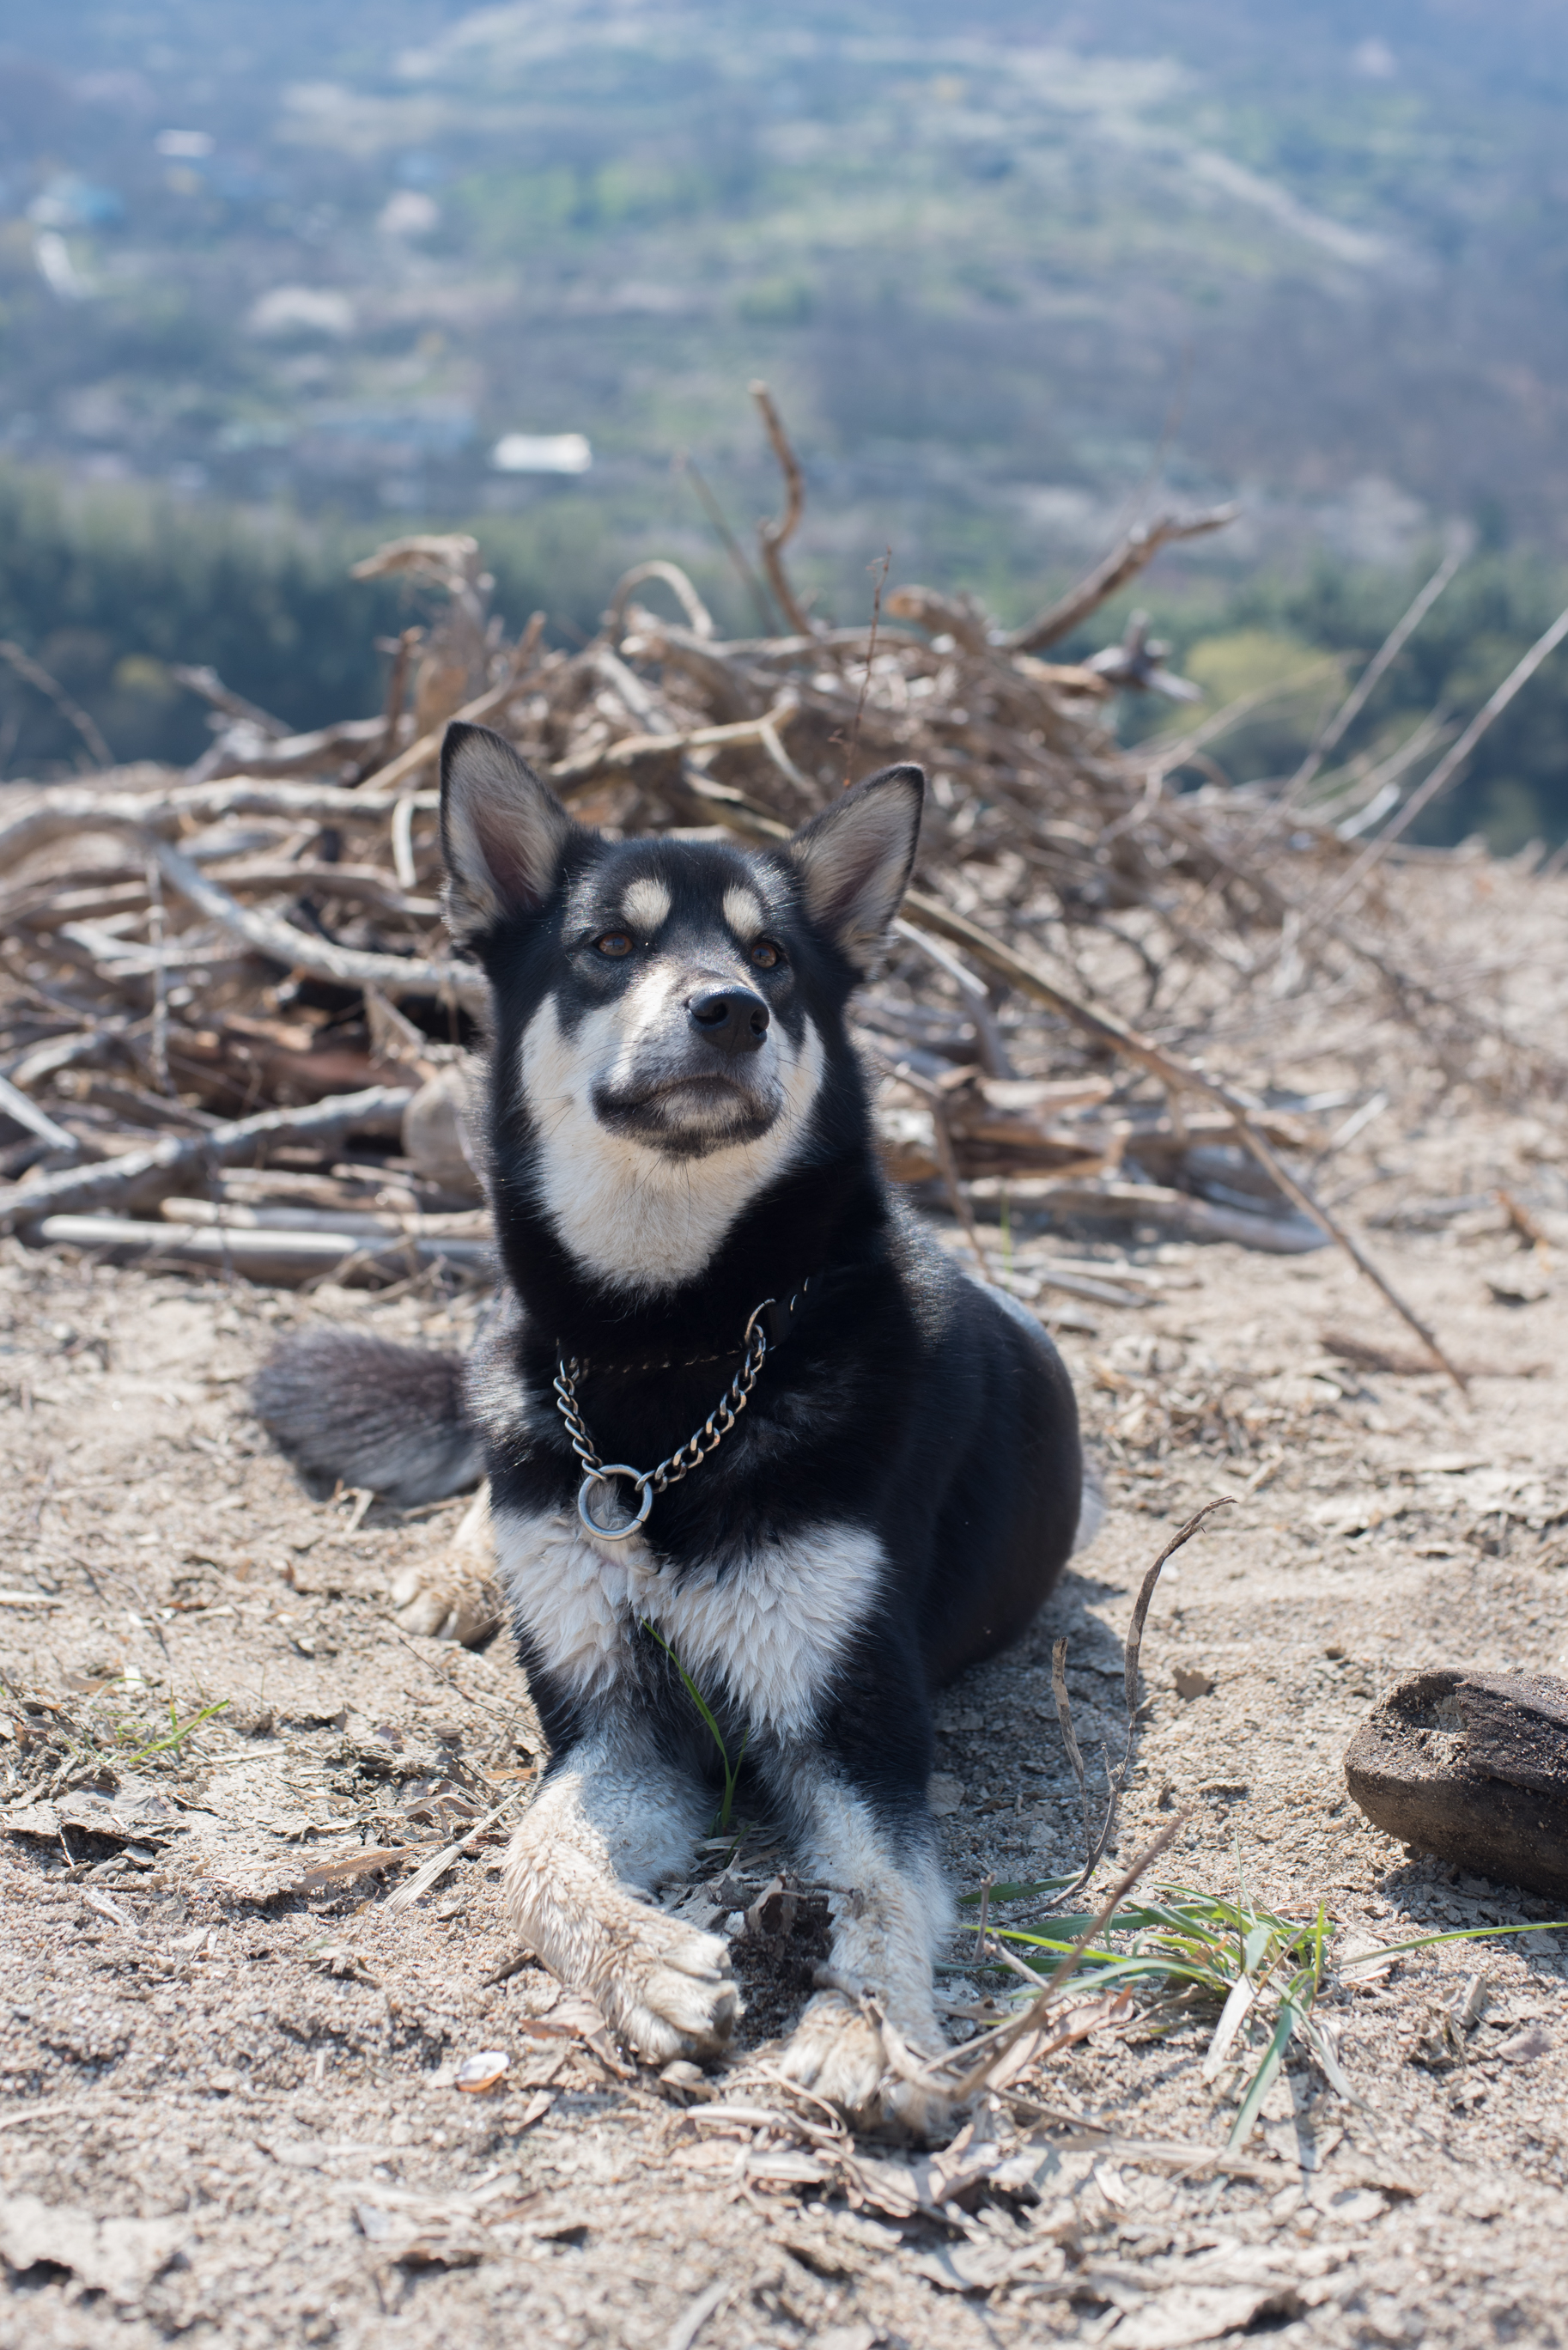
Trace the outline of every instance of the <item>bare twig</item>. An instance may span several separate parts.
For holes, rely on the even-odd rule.
[[[1246,716],[1295,694],[1338,669],[1338,657],[1330,655],[1308,665],[1291,678],[1262,686],[1239,696],[1179,738],[1156,737],[1139,746],[1137,756],[1148,759],[1148,775],[1161,780],[1193,760],[1207,743],[1220,739]]]
[[[1319,905],[1303,910],[1303,928],[1323,925],[1360,887],[1365,879],[1417,817],[1455,779],[1483,734],[1568,633],[1568,608],[1564,608],[1509,673],[1442,759]]]
[[[961,1181],[944,1098],[940,1088],[905,1063],[898,1064],[899,1077],[924,1098],[931,1119],[938,1168],[955,1218],[965,1234],[982,1283],[992,1286],[992,1274]]]
[[[746,589],[760,626],[765,634],[771,629],[773,619],[765,590],[728,522],[719,501],[690,452],[681,452],[675,461],[677,473],[689,481],[711,525]]]
[[[89,1167],[58,1170],[0,1189],[0,1231],[10,1232],[56,1212],[92,1211],[130,1202],[142,1204],[176,1190],[189,1177],[210,1167],[255,1163],[281,1143],[328,1144],[353,1131],[397,1132],[414,1089],[410,1087],[376,1087],[352,1095],[338,1095],[303,1108],[275,1109],[193,1136],[171,1137],[151,1146]]]
[[[981,1065],[989,1076],[1009,1080],[1014,1074],[984,984],[952,953],[916,925],[897,918],[892,930],[952,979],[963,996],[965,1006],[975,1028]]]
[[[75,1137],[60,1126],[8,1078],[0,1075],[0,1111],[26,1128],[52,1150],[64,1150],[75,1156],[79,1153],[79,1146]]]
[[[785,509],[777,520],[758,522],[758,538],[765,571],[774,594],[789,625],[808,640],[816,634],[804,608],[798,602],[784,568],[782,551],[798,526],[804,507],[804,478],[794,450],[778,414],[768,386],[759,380],[752,381],[750,391],[759,411],[784,480]]]
[[[391,1895],[384,1907],[388,1915],[398,1914],[421,1898],[454,1863],[498,1824],[517,1804],[524,1790],[512,1793],[471,1827],[464,1835],[425,1861],[415,1875]]]
[[[113,767],[113,754],[89,713],[81,708],[49,673],[18,645],[0,639],[0,655],[21,678],[49,700],[81,738],[96,764],[102,768]]]
[[[558,794],[566,796],[608,775],[654,775],[672,768],[685,753],[763,742],[766,732],[776,733],[788,725],[797,713],[797,704],[784,701],[763,716],[722,725],[695,728],[684,733],[628,735],[583,755],[563,761],[546,769],[548,779]],[[781,836],[787,835],[788,827],[780,827]]]
[[[605,633],[613,639],[618,633],[628,599],[633,589],[649,580],[660,579],[672,589],[696,635],[704,641],[711,640],[716,633],[712,617],[686,572],[680,567],[659,557],[637,564],[620,577],[612,594],[604,619]]]
[[[361,788],[386,793],[418,775],[438,756],[448,723],[480,723],[501,710],[514,693],[533,656],[543,624],[543,616],[535,616],[541,625],[520,640],[504,678],[453,713],[452,719],[430,731],[397,757],[367,776]]]
[[[164,914],[161,872],[155,857],[150,854],[147,864],[147,889],[150,912],[149,937],[155,959],[153,1014],[150,1038],[150,1057],[153,1081],[161,1094],[172,1093],[168,1061],[168,1035],[169,1021],[167,964],[164,951]]]
[[[1469,1385],[1433,1332],[1397,1293],[1347,1229],[1290,1172],[1255,1127],[1250,1104],[1196,1065],[1160,1048],[1113,1016],[1088,1005],[973,923],[921,892],[909,891],[903,902],[907,918],[956,941],[1039,1003],[1054,1011],[1109,1048],[1146,1067],[1167,1085],[1216,1100],[1231,1113],[1238,1135],[1281,1191],[1335,1240],[1406,1323],[1418,1336],[1462,1392]]]
[[[1090,1804],[1085,1770],[1075,1734],[1065,1676],[1065,1664],[1068,1644],[1064,1635],[1054,1643],[1052,1652],[1052,1688],[1064,1745],[1079,1792],[1083,1819],[1084,1869],[1075,1887],[1085,1883],[1098,1856],[1092,1831]]]
[[[397,735],[405,703],[408,677],[412,656],[425,631],[413,625],[401,630],[395,641],[388,680],[379,743],[372,764],[371,772],[390,761],[396,753]]]
[[[163,879],[189,903],[245,945],[293,970],[299,970],[350,986],[374,985],[391,997],[434,994],[474,1010],[483,1010],[488,1000],[488,984],[475,965],[387,955],[344,947],[298,929],[260,910],[246,908],[181,851],[143,826],[140,803],[130,797],[92,805],[87,819],[101,828],[123,829],[140,836]],[[47,821],[37,827],[47,838],[64,828],[57,821]],[[26,816],[8,829],[25,833]],[[47,819],[58,817],[59,810],[39,812]],[[38,846],[36,836],[26,845]]]
[[[1276,816],[1299,798],[1364,708],[1379,681],[1455,575],[1465,558],[1465,546],[1456,540],[1436,572],[1429,578],[1365,669],[1355,685],[1324,727],[1290,780],[1279,800],[1272,804],[1270,814]]]
[[[267,739],[279,740],[289,736],[289,724],[228,688],[214,668],[208,665],[174,664],[169,672],[176,681],[233,722],[248,723]]]
[[[1143,568],[1167,545],[1207,534],[1228,525],[1241,510],[1232,504],[1185,519],[1170,515],[1132,528],[1119,545],[1075,587],[1023,627],[1002,637],[1001,643],[1009,652],[1038,652],[1063,639]]]
[[[257,910],[244,907],[171,845],[153,839],[149,847],[165,879],[189,903],[247,945],[290,968],[348,985],[374,985],[392,998],[433,994],[480,1011],[488,1004],[488,983],[475,965],[387,955],[341,946],[311,935]]]
[[[1150,1866],[1167,1851],[1189,1817],[1184,1811],[1172,1821],[1119,1879],[1085,1929],[1058,1962],[1038,1996],[1006,2023],[962,2045],[924,2068],[921,2075],[955,2103],[961,2103],[980,2092],[1013,2043],[1035,2029],[1049,2006],[1056,2000],[1085,1952],[1104,1931],[1119,1907]]]
[[[1137,1598],[1124,1645],[1126,1740],[1122,1759],[1114,1774],[1106,1756],[1107,1808],[1097,1836],[1090,1834],[1090,1803],[1084,1764],[1074,1731],[1065,1677],[1066,1638],[1060,1638],[1054,1644],[1052,1662],[1053,1690],[1064,1742],[1083,1801],[1085,1859],[1077,1879],[1032,1915],[1045,1915],[1075,1899],[1089,1883],[1112,1838],[1119,1800],[1128,1782],[1134,1753],[1137,1709],[1137,1681],[1143,1634],[1148,1609],[1160,1573],[1171,1556],[1191,1538],[1216,1510],[1232,1505],[1230,1497],[1221,1497],[1199,1509],[1179,1531],[1147,1570]]]
[[[212,825],[237,816],[282,817],[296,823],[376,823],[389,817],[398,802],[392,794],[319,784],[259,782],[242,776],[178,785],[164,793],[108,793],[79,785],[52,786],[0,828],[0,870],[14,871],[27,858],[58,839],[98,830],[126,830],[173,838],[186,824]],[[420,794],[415,805],[433,808],[439,805],[438,794]]]
[[[986,1935],[990,1896],[996,1880],[994,1871],[988,1872],[981,1883],[980,1910],[974,1955],[979,1956],[984,1946]]]
[[[846,791],[854,782],[853,766],[876,655],[881,612],[882,595],[890,566],[892,551],[889,546],[879,560],[868,567],[875,582],[870,631],[855,717],[846,748],[844,787]]]

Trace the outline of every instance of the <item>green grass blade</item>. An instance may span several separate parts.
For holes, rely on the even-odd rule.
[[[1216,2078],[1252,2005],[1255,1994],[1251,1981],[1242,1975],[1232,1985],[1218,2022],[1201,2067],[1202,2076],[1207,2082]]]
[[[694,1679],[672,1647],[649,1620],[642,1618],[642,1628],[654,1639],[673,1664],[718,1752],[724,1780],[724,1790],[717,1820],[718,1828],[727,1831],[730,1826],[735,1793],[750,1735],[749,1726],[735,1762],[732,1765],[719,1724]]]
[[[1304,1972],[1296,1979],[1283,1999],[1266,2052],[1247,2090],[1227,2140],[1227,2151],[1234,2151],[1245,2142],[1282,2064],[1292,2035],[1304,2021],[1304,2009],[1298,2003],[1307,1978]]]
[[[128,1758],[130,1762],[135,1763],[157,1754],[176,1749],[197,1729],[225,1709],[230,1701],[223,1699],[206,1707],[182,1726],[175,1721],[169,1735],[146,1744]],[[171,1704],[171,1712],[173,1717],[174,1710]]]
[[[1342,1972],[1351,1967],[1367,1964],[1422,1949],[1494,1937],[1506,1937],[1519,1934],[1568,1931],[1568,1919],[1501,1926],[1483,1926],[1422,1936],[1407,1941],[1355,1953],[1340,1961],[1337,1971]]]

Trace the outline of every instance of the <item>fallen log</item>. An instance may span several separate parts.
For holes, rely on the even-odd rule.
[[[90,1167],[57,1170],[0,1190],[0,1232],[22,1231],[49,1216],[153,1202],[206,1168],[259,1162],[270,1149],[294,1143],[329,1144],[353,1132],[396,1136],[416,1087],[379,1087],[296,1109],[268,1111],[197,1135],[173,1137]]]
[[[297,822],[384,824],[397,809],[399,795],[386,791],[241,778],[182,785],[161,793],[103,792],[78,785],[52,787],[0,827],[0,871],[12,872],[27,858],[59,839],[119,830],[175,837],[186,824],[214,824],[234,816],[277,817]],[[414,806],[429,810],[439,807],[439,792],[413,794]]]
[[[167,1223],[244,1231],[317,1232],[327,1229],[353,1234],[422,1240],[460,1239],[491,1244],[488,1211],[481,1209],[427,1214],[332,1207],[330,1211],[268,1202],[251,1203],[229,1198],[213,1200],[171,1196],[159,1202],[160,1217]]]
[[[1305,1253],[1329,1244],[1329,1234],[1305,1217],[1251,1214],[1160,1186],[1117,1182],[1100,1184],[1055,1183],[1047,1179],[1009,1180],[1005,1186],[1012,1200],[1047,1209],[1054,1216],[1151,1223],[1200,1241],[1232,1241],[1272,1254]],[[981,1197],[982,1182],[998,1197],[1003,1186],[999,1178],[979,1179],[969,1187],[972,1196]]]
[[[1195,1064],[1164,1050],[1117,1018],[1083,1002],[973,923],[924,893],[909,890],[904,899],[905,917],[963,945],[983,964],[1116,1054],[1142,1066],[1175,1092],[1198,1094],[1218,1103],[1231,1114],[1235,1132],[1278,1188],[1340,1246],[1429,1350],[1463,1393],[1469,1384],[1430,1327],[1407,1304],[1350,1232],[1285,1166],[1258,1129],[1254,1106]]]
[[[490,1241],[455,1236],[427,1238],[358,1229],[280,1230],[146,1222],[125,1217],[63,1213],[47,1217],[28,1235],[45,1243],[100,1252],[126,1261],[152,1257],[242,1272],[251,1279],[285,1284],[306,1278],[344,1278],[352,1283],[373,1274],[408,1274],[443,1263],[464,1271],[483,1272],[494,1262]]]
[[[187,901],[237,939],[288,968],[351,986],[373,986],[394,999],[413,995],[435,995],[481,1013],[489,1003],[488,981],[475,964],[386,955],[342,946],[311,935],[260,910],[244,907],[182,853],[164,841],[152,840],[150,850],[164,877]]]

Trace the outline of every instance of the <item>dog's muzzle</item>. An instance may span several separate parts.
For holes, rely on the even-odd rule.
[[[771,1014],[767,1003],[752,990],[737,987],[703,989],[687,999],[686,1010],[691,1025],[704,1041],[722,1054],[732,1056],[758,1051],[770,1027]]]

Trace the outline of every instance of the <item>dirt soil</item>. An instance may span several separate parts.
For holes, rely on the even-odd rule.
[[[281,1328],[327,1316],[396,1336],[462,1339],[472,1304],[324,1290],[310,1296],[78,1262],[4,1244],[0,1833],[0,2343],[10,2345],[623,2344],[680,2350],[1083,2342],[1147,2350],[1262,2333],[1293,2345],[1568,2340],[1568,1929],[1442,1948],[1328,1983],[1322,2000],[1354,2096],[1294,2050],[1237,2166],[1219,2161],[1243,2076],[1201,2077],[1212,2008],[1162,2032],[1141,2012],[1037,2066],[981,2120],[1021,2160],[940,2205],[918,2157],[843,2139],[766,2075],[766,2035],[784,2029],[823,1944],[820,1912],[774,1898],[737,1951],[753,2010],[730,2076],[684,2088],[636,2070],[508,1940],[497,1903],[505,1815],[534,1785],[540,1740],[511,1657],[399,1636],[388,1586],[450,1534],[462,1504],[409,1514],[306,1496],[246,1415],[245,1379]],[[1147,1306],[1053,1305],[1109,1484],[1109,1519],[1023,1644],[943,1700],[935,1796],[953,1880],[1025,1880],[1073,1864],[1078,1812],[1049,1692],[1050,1642],[1065,1634],[1079,1736],[1119,1753],[1121,1641],[1139,1575],[1171,1530],[1218,1492],[1236,1497],[1166,1572],[1142,1651],[1147,1707],[1116,1848],[1125,1859],[1187,1809],[1164,1877],[1334,1919],[1336,1952],[1468,1925],[1552,1921],[1546,1903],[1405,1852],[1362,1820],[1343,1791],[1342,1753],[1378,1692],[1409,1667],[1440,1662],[1568,1672],[1568,1356],[1551,1244],[1568,1245],[1563,1148],[1542,1125],[1478,1108],[1345,1158],[1358,1218],[1398,1201],[1403,1222],[1372,1235],[1384,1263],[1478,1376],[1469,1402],[1440,1377],[1350,1367],[1345,1332],[1398,1354],[1413,1342],[1335,1250],[1297,1257],[1052,1237],[1147,1274]],[[685,1900],[725,1913],[784,1861],[756,1841],[713,1846]],[[391,1907],[410,1862],[367,1870],[364,1853],[416,1843],[433,1854],[476,1825],[477,1839],[411,1904]],[[1502,1184],[1543,1236],[1531,1247],[1490,1193]]]

